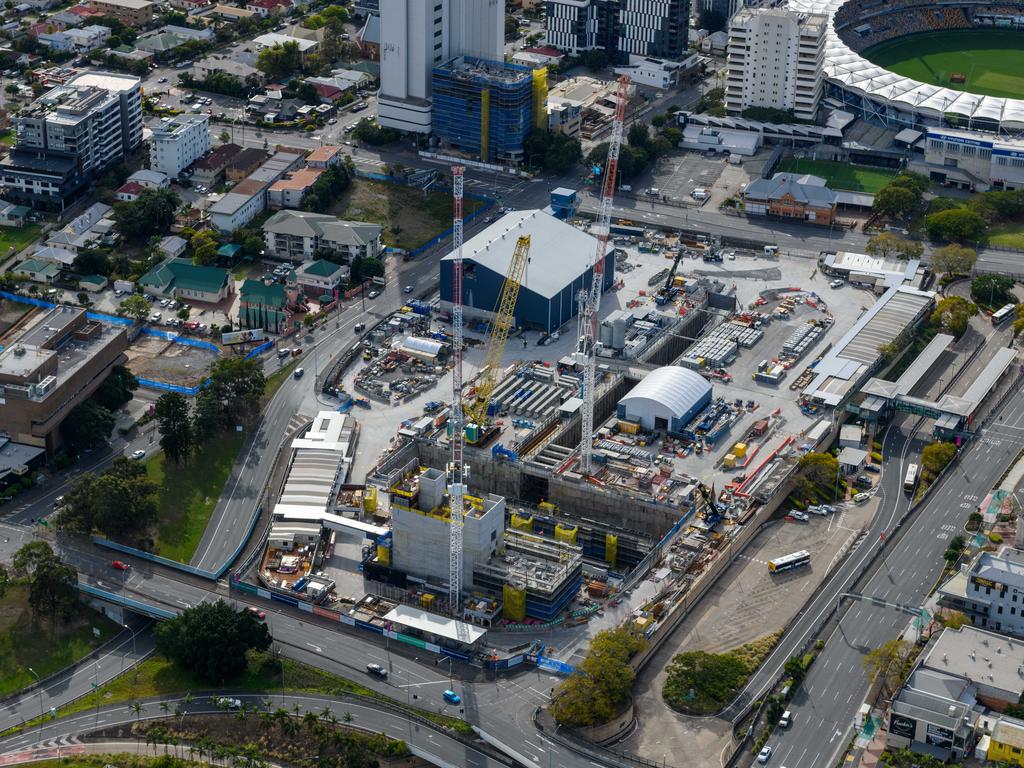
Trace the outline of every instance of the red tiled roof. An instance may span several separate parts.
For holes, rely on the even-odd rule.
[[[557,58],[564,58],[564,53],[555,48],[548,46],[541,46],[539,47],[531,47],[524,50],[527,52]]]
[[[141,184],[132,181],[126,183],[116,190],[116,194],[124,194],[139,195],[145,189]]]

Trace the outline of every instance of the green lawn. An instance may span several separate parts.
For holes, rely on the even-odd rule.
[[[343,194],[329,212],[344,219],[379,223],[384,229],[382,237],[387,245],[411,250],[422,245],[452,226],[452,209],[451,194],[432,191],[426,192],[402,185],[354,178],[352,185]],[[467,197],[464,201],[464,215],[468,215],[482,206],[481,202]]]
[[[245,437],[244,433],[229,432],[205,443],[188,464],[177,466],[167,460],[163,453],[157,454],[146,463],[149,478],[158,485],[159,527],[154,549],[155,553],[180,562],[188,563],[202,537],[218,499],[224,488]]]
[[[855,165],[833,161],[804,159],[793,157],[786,157],[779,163],[777,171],[816,175],[826,179],[829,187],[833,189],[873,194],[883,187],[896,175],[896,171],[881,168]]]
[[[1020,98],[1024,91],[1024,49],[1021,32],[991,29],[987,30],[963,30],[928,33],[891,40],[873,47],[864,52],[864,57],[876,64],[897,73],[926,83],[979,94],[1001,97]],[[961,83],[951,81],[952,74],[963,74],[967,79]]]
[[[116,633],[119,628],[103,616],[83,606],[70,620],[53,628],[46,619],[36,620],[28,606],[28,586],[20,584],[12,584],[0,601],[0,696],[6,696],[34,682],[36,678],[27,670],[30,666],[39,676],[44,678],[77,661]],[[94,636],[93,628],[99,629],[99,637]]]
[[[1024,249],[1024,222],[1001,224],[992,226],[988,231],[987,239],[989,245],[996,247]]]
[[[19,228],[0,228],[0,257],[6,257],[22,250],[34,241],[40,234],[40,227],[37,225],[27,225]]]
[[[8,129],[0,132],[0,145],[9,146],[14,146],[16,139],[15,133],[12,129]]]

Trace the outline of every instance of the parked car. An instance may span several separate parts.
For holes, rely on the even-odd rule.
[[[853,496],[853,501],[858,504],[866,502],[870,499],[870,495],[866,493],[858,493]]]
[[[291,354],[291,348],[280,348],[277,353],[278,358],[288,358]]]
[[[790,517],[798,521],[804,522],[808,522],[810,518],[808,514],[795,510],[788,513],[788,517]]]
[[[370,674],[382,679],[387,679],[387,670],[377,663],[366,664],[366,671]]]
[[[134,460],[140,460],[146,456],[146,451],[142,449],[139,449],[132,452],[131,457]]]
[[[871,473],[876,474],[880,474],[881,470],[879,466],[875,464],[869,464],[864,466],[864,470]]]
[[[449,689],[443,692],[442,697],[445,702],[455,705],[461,704],[461,697],[456,693]]]
[[[833,279],[829,284],[831,288],[835,289],[840,288],[844,285],[844,281],[841,279]]]

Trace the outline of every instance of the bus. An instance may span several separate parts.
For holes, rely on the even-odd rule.
[[[1014,316],[1016,305],[1012,304],[1008,304],[998,310],[991,315],[991,320],[993,325],[997,326]]]
[[[810,564],[811,555],[807,550],[802,550],[791,554],[769,560],[768,563],[768,569],[770,573],[778,573]]]
[[[919,466],[915,463],[910,463],[907,468],[903,486],[904,492],[913,492],[917,485],[919,473]]]

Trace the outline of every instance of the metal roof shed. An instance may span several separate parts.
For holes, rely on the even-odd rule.
[[[486,634],[486,630],[475,625],[441,616],[419,609],[404,605],[399,605],[385,615],[384,619],[435,636],[440,637],[466,645],[473,645]]]

